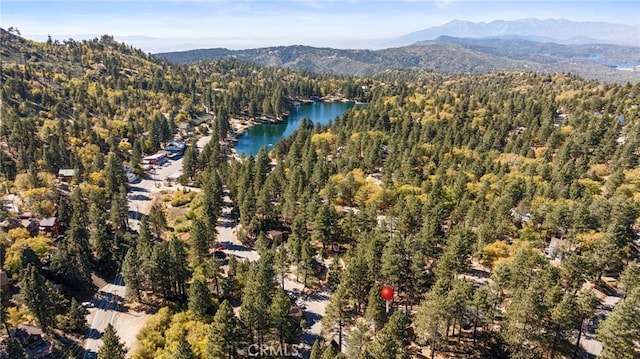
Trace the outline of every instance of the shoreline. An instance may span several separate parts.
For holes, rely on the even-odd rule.
[[[266,118],[266,116],[262,116],[255,118],[251,118],[247,116],[236,116],[230,118],[230,131],[227,137],[224,141],[229,151],[232,158],[241,160],[243,158],[236,151],[234,143],[238,142],[238,138],[244,134],[246,130],[257,125],[266,124],[274,124],[281,123],[288,120],[289,112],[283,116],[275,119]],[[345,103],[352,102],[356,105],[363,105],[368,103],[351,99],[336,97],[319,97],[316,99],[295,99],[291,101],[295,107],[304,104],[312,104],[318,102],[325,102],[329,103],[334,102],[341,102]]]

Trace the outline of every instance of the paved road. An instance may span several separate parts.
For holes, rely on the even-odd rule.
[[[122,276],[118,274],[113,283],[101,288],[92,302],[95,308],[90,309],[89,316],[93,318],[90,327],[85,344],[85,350],[84,359],[90,359],[97,358],[97,352],[102,342],[101,338],[108,323],[113,323],[115,317],[119,311],[123,308],[122,303],[125,292],[124,282]]]
[[[85,344],[85,359],[97,358],[97,351],[102,342],[101,338],[107,324],[111,323],[118,332],[119,323],[115,319],[123,308],[122,303],[125,293],[125,288],[122,276],[118,275],[113,283],[101,288],[92,301],[96,308],[90,308],[90,327]],[[164,166],[158,167],[154,174],[146,178],[142,178],[140,182],[129,186],[128,195],[128,202],[130,214],[129,224],[134,230],[139,227],[139,219],[141,214],[148,214],[154,194],[158,193],[163,189],[166,178],[182,169],[182,158],[171,160]],[[201,150],[210,139],[210,135],[198,139],[197,145]]]

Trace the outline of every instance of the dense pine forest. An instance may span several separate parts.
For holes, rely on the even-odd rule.
[[[640,83],[606,84],[572,75],[505,72],[477,75],[448,75],[428,71],[390,70],[371,78],[325,75],[259,66],[231,59],[174,66],[106,36],[92,40],[33,42],[1,29],[2,99],[0,138],[3,203],[0,213],[0,263],[10,285],[2,290],[2,357],[25,358],[28,350],[14,333],[25,322],[38,328],[52,345],[52,358],[84,357],[84,342],[92,336],[81,299],[100,295],[100,284],[122,277],[127,290],[119,310],[153,313],[137,336],[136,348],[127,348],[111,323],[104,330],[97,358],[231,358],[255,356],[329,358],[567,358],[585,355],[579,341],[598,341],[603,358],[640,358],[640,268],[638,264],[640,219]],[[349,99],[368,103],[321,127],[306,119],[293,135],[244,159],[233,154],[233,141],[238,121],[285,118],[294,104],[323,98]],[[163,188],[139,219],[130,217],[128,169],[142,177],[149,176],[141,161],[178,137],[187,143],[178,185]],[[323,317],[291,315],[294,302],[285,289],[285,279],[300,285],[304,297],[328,301]],[[254,261],[218,253],[230,248],[219,247],[223,224],[232,226],[234,238],[258,255]],[[388,313],[379,290],[388,285],[396,291]],[[43,230],[43,219],[55,218],[60,227],[53,232]],[[212,137],[200,150],[195,144],[203,135]],[[24,223],[40,222],[40,231],[31,231]],[[310,326],[321,323],[321,333],[311,335]]]

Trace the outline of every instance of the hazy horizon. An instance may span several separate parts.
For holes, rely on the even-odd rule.
[[[374,49],[384,47],[385,42],[410,33],[457,20],[480,22],[529,18],[548,19],[565,19],[578,22],[593,21],[633,25],[640,24],[640,1],[492,1],[448,0],[426,1],[302,0],[268,1],[264,0],[197,0],[193,1],[173,0],[150,1],[128,0],[105,1],[97,0],[82,1],[76,0],[55,1],[3,0],[0,15],[3,28],[15,27],[27,38],[43,41],[49,36],[60,41],[70,38],[80,40],[108,34],[119,40],[150,53],[219,47],[234,49],[243,49],[272,46],[303,45],[321,47]]]

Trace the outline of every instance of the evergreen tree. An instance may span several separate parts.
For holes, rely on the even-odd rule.
[[[445,340],[448,330],[446,306],[446,297],[433,291],[428,293],[426,298],[420,305],[414,321],[416,337],[419,343],[424,343],[429,345],[431,349],[431,358],[435,358],[435,352],[444,349],[446,342]]]
[[[636,287],[633,291],[628,294],[626,298],[616,305],[611,313],[599,326],[596,333],[596,338],[603,344],[603,349],[600,355],[603,359],[615,358],[618,359],[632,359],[637,358],[636,344],[633,343],[640,337],[640,306],[640,287]]]
[[[291,305],[291,301],[289,297],[282,288],[277,289],[269,310],[271,327],[275,329],[278,340],[281,348],[285,348],[285,343],[290,343],[295,339],[298,329],[293,320],[290,314]]]
[[[389,321],[382,330],[377,333],[374,340],[368,348],[369,354],[374,358],[387,358],[391,359],[407,357],[405,350],[407,340],[406,335],[407,319],[404,313],[400,311],[395,311],[389,319]]]
[[[203,214],[210,232],[215,233],[217,224],[218,216],[222,207],[223,201],[222,203],[223,191],[222,184],[216,170],[215,169],[211,171],[210,177],[205,180],[203,188]]]
[[[89,219],[91,224],[90,233],[90,242],[99,268],[109,273],[112,268],[114,260],[113,255],[114,245],[112,240],[113,236],[109,232],[107,224],[106,216],[103,210],[94,202],[91,204],[89,212]]]
[[[274,249],[275,253],[275,265],[277,270],[280,277],[281,283],[282,288],[284,289],[284,281],[289,269],[289,265],[286,260],[287,256],[286,250],[284,245],[280,245],[277,249]]]
[[[149,212],[149,223],[154,234],[158,239],[162,238],[162,234],[167,227],[167,220],[163,206],[159,203],[154,203],[151,208]]]
[[[322,359],[323,349],[323,343],[320,339],[316,339],[313,344],[311,350],[310,355],[310,359]]]
[[[341,283],[336,291],[332,296],[326,308],[325,315],[322,320],[322,329],[324,333],[333,335],[334,334],[338,334],[338,347],[341,352],[342,348],[342,345],[344,333],[351,323],[353,319],[353,312],[347,296],[345,285]]]
[[[380,293],[382,288],[378,285],[374,285],[376,286],[372,286],[369,292],[366,310],[365,315],[366,320],[373,326],[375,332],[382,328],[386,320],[385,305],[384,301],[381,297]]]
[[[187,147],[184,153],[182,163],[183,167],[182,171],[183,173],[182,177],[184,178],[185,183],[192,181],[194,177],[199,166],[198,159],[198,151],[197,147],[195,143],[190,143]]]
[[[371,342],[371,325],[363,321],[357,321],[355,325],[349,334],[348,340],[347,353],[347,357],[352,358],[365,358],[368,356],[368,352],[367,348]]]
[[[175,284],[172,280],[171,264],[172,260],[169,248],[169,243],[165,241],[162,241],[153,246],[150,262],[151,264],[151,276],[150,280],[153,285],[158,285],[160,294],[165,298],[171,298],[174,294]]]
[[[223,269],[219,260],[215,257],[211,257],[207,262],[207,266],[205,268],[205,272],[208,279],[212,279],[216,293],[216,296],[220,297],[220,284],[224,277],[223,274]]]
[[[42,186],[41,180],[40,179],[38,175],[37,168],[35,163],[31,163],[29,166],[28,177],[30,185],[33,188],[38,188]]]
[[[215,315],[207,337],[206,352],[206,356],[209,358],[220,358],[235,357],[236,347],[239,339],[237,335],[238,326],[237,321],[232,308],[228,301],[226,300],[222,302]]]
[[[185,335],[183,333],[179,338],[176,350],[177,351],[173,354],[172,359],[195,359],[197,358],[191,346],[187,340]]]
[[[27,359],[27,354],[21,344],[19,340],[15,338],[9,337],[8,341],[7,342],[6,353],[10,359]]]
[[[128,218],[129,212],[128,203],[126,189],[124,185],[121,185],[118,192],[113,193],[111,199],[111,208],[109,212],[111,222],[115,230],[116,229],[128,229]]]
[[[194,317],[199,320],[203,320],[207,318],[212,310],[213,306],[208,288],[201,278],[195,277],[192,282],[189,289],[189,298],[188,307]]]
[[[246,283],[243,291],[241,308],[240,313],[240,318],[257,340],[256,344],[261,345],[265,342],[265,336],[269,328],[269,308],[271,304],[271,300],[276,287],[274,278],[275,274],[273,267],[273,254],[268,250],[250,269],[246,277],[251,279]]]
[[[324,350],[322,354],[321,359],[335,359],[338,353],[334,347],[333,345],[328,345]]]
[[[62,326],[65,330],[76,333],[83,333],[87,330],[88,326],[86,320],[86,309],[81,306],[76,300],[75,298],[72,298],[68,313],[63,317],[63,321]]]
[[[106,327],[102,339],[102,344],[98,350],[98,359],[125,359],[126,353],[127,355],[127,350],[124,343],[122,343],[120,338],[117,334],[115,329],[110,322]]]
[[[625,296],[632,292],[635,288],[640,287],[640,265],[635,260],[627,264],[620,276],[618,282],[619,282],[618,286]]]
[[[8,318],[8,314],[5,307],[1,300],[0,303],[0,322],[3,326],[6,331],[8,337],[12,336],[11,335],[8,322],[7,320]]]
[[[122,272],[126,286],[126,292],[125,296],[128,298],[133,298],[137,301],[141,301],[141,292],[143,285],[144,274],[139,270],[141,270],[143,258],[139,257],[136,246],[132,246],[127,252],[124,259],[122,267]]]
[[[196,264],[203,263],[205,257],[207,257],[213,243],[213,236],[209,232],[205,221],[199,216],[195,216],[192,222],[189,241],[192,259]]]
[[[50,328],[54,326],[55,322],[54,304],[50,285],[34,266],[29,264],[23,284],[23,297],[26,305],[34,316],[39,326],[44,332],[48,332]]]
[[[299,272],[301,267],[304,274],[303,279],[303,283],[305,288],[307,287],[308,279],[308,274],[313,271],[313,264],[314,260],[313,258],[313,254],[309,240],[303,240],[301,248],[301,261],[298,270]]]
[[[191,274],[187,262],[187,254],[183,242],[174,236],[169,243],[169,264],[170,268],[169,272],[171,276],[168,279],[173,287],[172,291],[179,296],[185,296],[185,290],[186,282],[191,276]]]
[[[105,192],[109,194],[115,194],[119,192],[120,186],[126,185],[126,179],[124,169],[122,162],[117,153],[112,150],[107,156],[107,160],[104,171],[105,175]]]
[[[337,220],[337,214],[331,205],[323,204],[320,208],[314,219],[313,225],[312,238],[315,241],[321,242],[324,250],[327,244],[333,246],[336,238]]]
[[[132,265],[134,264],[139,265],[139,267],[130,267],[134,270],[138,268],[138,277],[140,280],[140,289],[154,289],[157,284],[151,280],[157,264],[152,261],[153,250],[152,243],[153,239],[151,234],[146,215],[141,220],[135,245],[138,261],[132,261]]]

